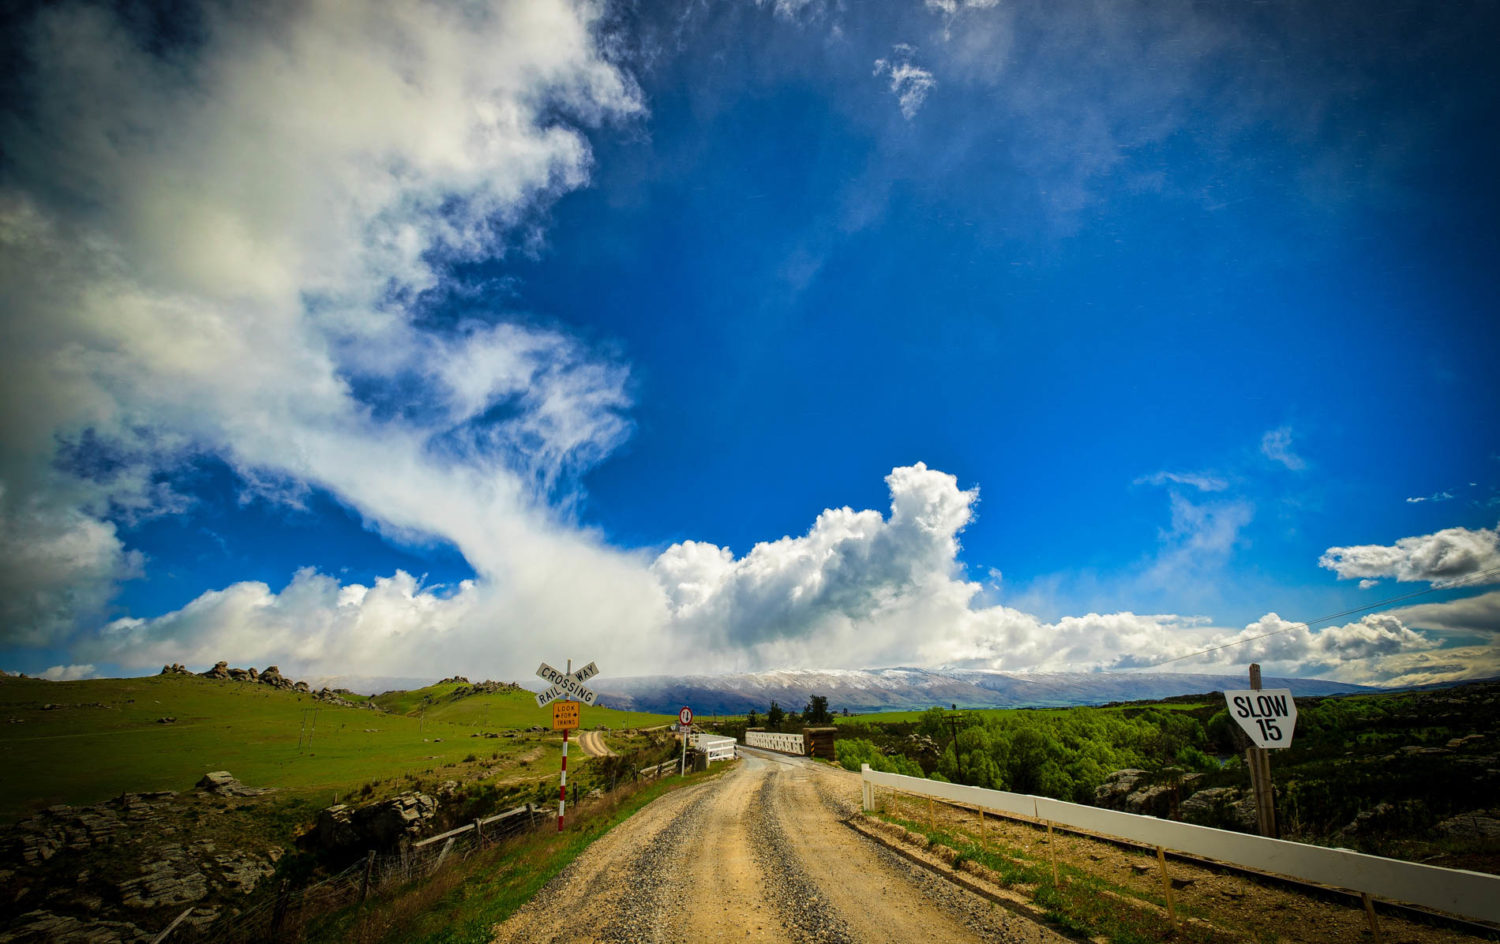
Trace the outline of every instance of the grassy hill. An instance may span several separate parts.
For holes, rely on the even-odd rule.
[[[530,693],[510,692],[453,699],[454,684],[377,698],[405,711],[388,713],[330,705],[304,694],[252,683],[220,681],[181,675],[65,682],[10,678],[0,679],[0,750],[7,761],[0,769],[0,818],[13,819],[55,803],[88,804],[128,791],[187,790],[207,771],[228,770],[245,784],[280,788],[283,793],[331,802],[334,795],[347,795],[365,783],[456,766],[506,768],[515,779],[535,778],[556,767],[561,740],[550,731],[550,709],[538,709]],[[667,717],[585,708],[582,723],[615,729],[668,722]],[[535,726],[549,729],[544,733],[490,739],[471,735]]]
[[[551,706],[537,708],[533,694],[524,690],[462,695],[458,693],[470,687],[459,683],[446,683],[409,691],[393,692],[375,696],[372,701],[389,712],[467,727],[477,730],[523,729],[538,726],[551,729]],[[586,706],[581,709],[581,724],[587,728],[605,728],[611,730],[656,726],[675,722],[675,716]]]

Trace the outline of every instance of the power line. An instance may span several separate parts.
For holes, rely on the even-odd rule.
[[[1240,645],[1303,628],[1310,628],[1315,625],[1335,620],[1358,613],[1422,596],[1441,590],[1446,590],[1484,582],[1484,578],[1500,575],[1500,567],[1471,574],[1442,586],[1431,586],[1425,589],[1387,599],[1304,622],[1298,622],[1285,628],[1243,639],[1239,639],[1180,656],[1143,666],[1134,666],[1126,671],[1154,668]]]

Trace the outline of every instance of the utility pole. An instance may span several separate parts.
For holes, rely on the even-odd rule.
[[[1274,806],[1274,798],[1268,749],[1252,746],[1246,750],[1246,761],[1250,774],[1252,792],[1255,800],[1258,830],[1262,836],[1276,838],[1277,828]],[[1256,692],[1262,689],[1261,668],[1259,664],[1250,664],[1249,669],[1250,688]]]

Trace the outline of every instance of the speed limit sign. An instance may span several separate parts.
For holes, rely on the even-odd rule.
[[[690,707],[683,707],[679,712],[678,718],[681,725],[685,727],[692,725],[693,713]]]

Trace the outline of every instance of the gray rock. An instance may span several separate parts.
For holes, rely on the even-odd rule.
[[[48,942],[52,944],[148,944],[154,936],[127,922],[98,920],[84,921],[72,916],[58,915],[42,910],[36,910],[20,916],[10,928],[0,933],[0,944],[27,942]]]
[[[262,879],[274,874],[275,869],[271,864],[251,854],[240,851],[217,854],[213,858],[216,879],[231,890],[243,895],[252,893]]]
[[[1256,826],[1256,814],[1253,800],[1236,787],[1217,787],[1198,791],[1182,803],[1180,809],[1183,820],[1194,824],[1219,828],[1231,828],[1253,830]]]
[[[207,879],[184,848],[179,845],[162,845],[154,850],[155,858],[144,866],[139,877],[119,883],[117,889],[122,903],[129,908],[146,909],[187,904],[200,900],[208,895]]]
[[[216,771],[208,773],[198,782],[197,787],[205,791],[216,795],[230,797],[244,797],[257,796],[272,792],[275,788],[253,788],[240,783],[229,771]]]
[[[1433,827],[1434,831],[1445,836],[1464,839],[1485,839],[1500,838],[1500,810],[1475,810],[1442,820]]]

